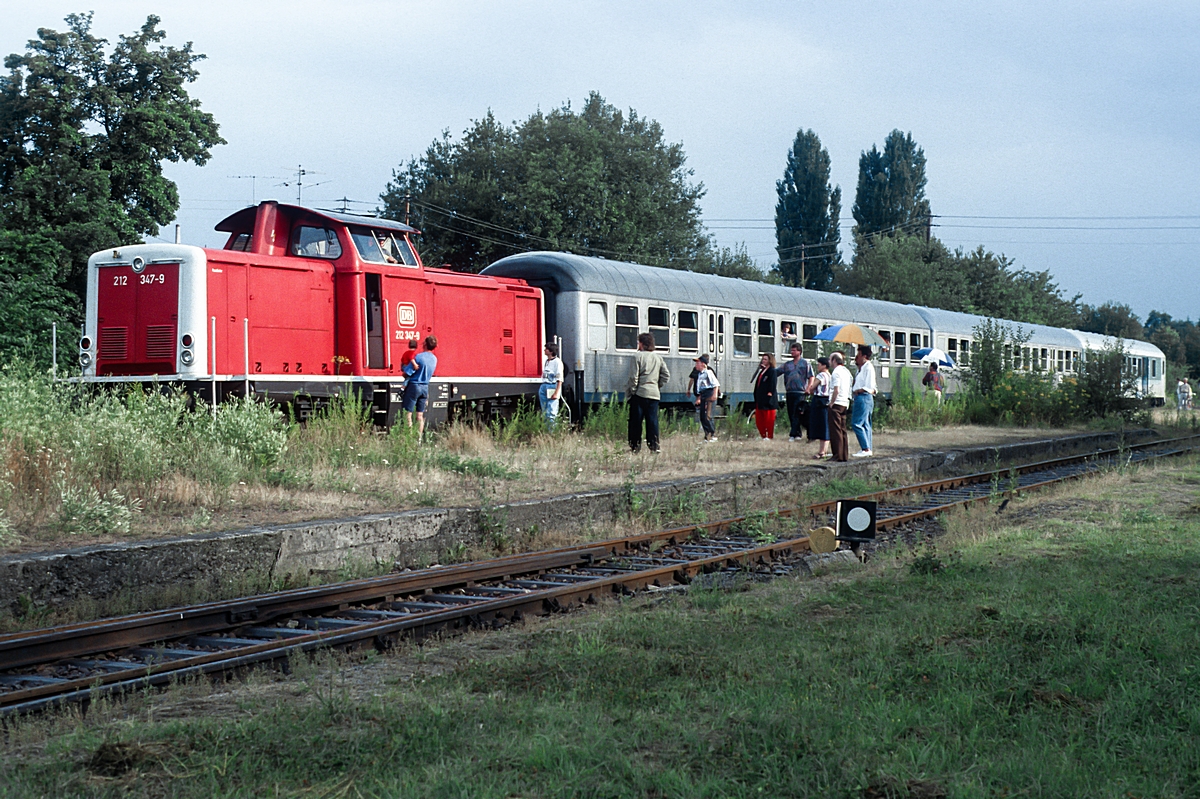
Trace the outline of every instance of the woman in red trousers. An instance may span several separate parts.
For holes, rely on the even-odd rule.
[[[766,440],[773,440],[775,421],[778,407],[778,393],[777,388],[778,372],[776,368],[774,354],[764,354],[761,358],[760,365],[754,376],[755,421],[760,436]]]

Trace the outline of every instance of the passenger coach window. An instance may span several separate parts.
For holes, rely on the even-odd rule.
[[[656,349],[669,350],[671,345],[670,328],[670,313],[668,308],[650,307],[648,310],[649,332],[654,336]]]
[[[760,318],[758,321],[758,349],[759,355],[766,354],[775,354],[775,325],[774,320]]]
[[[814,324],[804,324],[802,327],[803,351],[804,357],[814,359],[818,357],[818,344],[815,338],[817,334],[817,326]]]
[[[735,356],[742,357],[752,357],[752,327],[750,318],[740,317],[734,317],[733,324],[733,343]]]
[[[299,226],[293,232],[291,240],[290,251],[292,255],[307,257],[333,259],[340,257],[342,251],[340,243],[335,232],[331,229],[306,226]]]
[[[901,331],[896,331],[895,334],[893,358],[896,362],[902,364],[907,358],[907,334]]]
[[[910,361],[914,363],[919,363],[920,359],[915,353],[922,347],[922,335],[917,333],[911,333],[909,340],[909,353]]]
[[[636,306],[616,305],[616,349],[632,350],[637,348],[637,338],[639,330],[638,308]]]
[[[795,322],[786,320],[781,322],[780,329],[780,338],[781,342],[780,351],[781,356],[790,358],[790,348],[793,342],[798,341],[799,337],[798,331],[799,329]]]
[[[588,348],[592,350],[607,350],[608,346],[608,319],[606,302],[588,302]]]
[[[882,361],[891,357],[892,351],[892,335],[890,331],[881,330],[877,331],[879,336],[884,340],[885,344],[879,355],[879,360]]]
[[[678,347],[680,351],[696,352],[699,346],[698,329],[698,311],[678,311]]]

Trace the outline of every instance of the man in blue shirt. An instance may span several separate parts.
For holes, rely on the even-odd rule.
[[[811,366],[802,356],[802,349],[799,342],[793,341],[790,346],[791,361],[784,363],[779,371],[784,380],[786,395],[786,406],[790,424],[789,442],[800,441],[803,434],[801,427],[807,416],[807,395],[808,385],[813,375]]]
[[[406,414],[407,426],[412,427],[414,411],[417,419],[419,438],[423,438],[423,434],[430,381],[434,375],[437,363],[437,359],[433,352],[437,345],[437,338],[429,334],[424,340],[422,353],[417,354],[402,370],[408,379],[402,397],[402,406]]]

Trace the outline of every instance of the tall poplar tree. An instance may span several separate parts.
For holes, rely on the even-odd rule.
[[[930,217],[930,205],[925,196],[926,174],[926,159],[922,148],[918,147],[911,134],[895,129],[887,137],[882,153],[873,145],[870,151],[864,151],[860,157],[859,174],[853,215],[856,222],[855,235],[864,239],[876,235],[900,235],[926,232]]]
[[[829,289],[834,277],[834,268],[840,261],[838,246],[840,239],[839,225],[841,193],[840,187],[830,187],[830,158],[814,131],[800,129],[789,152],[783,178],[776,183],[778,198],[775,215],[779,275],[785,284],[814,289]]]

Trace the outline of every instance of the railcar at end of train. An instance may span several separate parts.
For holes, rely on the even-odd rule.
[[[823,329],[850,321],[878,332],[890,345],[875,354],[879,391],[888,397],[899,380],[909,381],[918,391],[925,367],[914,353],[923,347],[936,346],[969,369],[981,316],[555,252],[534,252],[510,256],[487,267],[482,274],[519,279],[544,291],[547,334],[561,341],[563,362],[569,370],[565,393],[577,414],[587,405],[623,397],[638,333],[651,332],[672,376],[661,397],[665,404],[689,402],[685,384],[694,358],[706,353],[721,382],[724,402],[734,407],[752,402],[752,379],[762,354],[771,353],[780,361],[788,358],[792,342],[800,343],[805,358],[813,359],[830,346],[814,338]],[[1060,328],[1000,320],[1030,337],[1012,357],[1015,369],[1048,373],[1059,379],[1077,372],[1088,350],[1102,349],[1110,340]],[[1138,394],[1159,405],[1165,396],[1162,352],[1146,342],[1122,340],[1132,370],[1140,376]],[[946,375],[951,393],[961,386],[961,370],[950,369]]]
[[[215,227],[229,236],[222,250],[178,244],[138,244],[101,251],[89,258],[86,321],[79,349],[83,383],[105,384],[181,385],[197,396],[217,401],[247,395],[292,405],[301,418],[329,399],[354,393],[371,404],[375,422],[386,427],[396,420],[403,383],[401,363],[412,342],[436,336],[438,367],[430,386],[428,420],[432,425],[460,415],[506,415],[523,399],[535,398],[541,374],[544,331],[541,291],[519,280],[465,274],[425,267],[413,243],[416,229],[392,220],[319,210],[267,201],[232,214]]]

